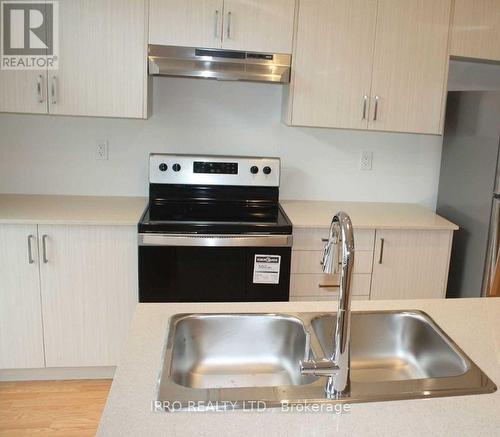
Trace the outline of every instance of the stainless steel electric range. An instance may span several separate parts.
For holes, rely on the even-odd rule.
[[[289,301],[289,292],[292,234],[292,224],[279,203],[280,158],[151,154],[150,162],[149,204],[139,223],[139,302],[226,302]]]

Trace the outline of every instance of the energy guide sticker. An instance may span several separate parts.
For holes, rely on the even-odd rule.
[[[254,264],[253,283],[258,284],[279,284],[280,267],[281,261],[281,256],[277,255],[263,255],[255,254]]]

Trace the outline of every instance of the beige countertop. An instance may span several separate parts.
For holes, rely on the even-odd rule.
[[[137,225],[147,203],[147,198],[139,197],[72,196],[50,195],[34,195],[0,194],[0,224],[60,224],[83,225]]]
[[[332,216],[341,209],[349,214],[355,228],[376,229],[424,229],[447,230],[455,230],[459,227],[418,204],[402,203],[378,203],[356,202],[326,201],[304,201],[284,200],[280,202],[295,228],[329,228]]]
[[[144,197],[74,196],[50,195],[0,194],[0,224],[30,224],[133,225],[137,224],[146,206],[148,199]],[[355,228],[378,229],[434,229],[457,230],[457,226],[427,209],[416,204],[313,201],[299,201],[285,200],[280,202],[296,228],[328,228],[332,217],[339,210],[345,210],[351,217]]]
[[[270,409],[264,412],[188,412],[164,413],[151,411],[151,402],[155,399],[163,349],[167,333],[169,317],[177,313],[210,312],[265,312],[336,311],[336,302],[289,302],[285,303],[199,304],[138,304],[127,346],[117,370],[98,431],[99,436],[210,436],[242,435],[285,436],[323,436],[327,435],[356,436],[423,436],[496,436],[500,427],[500,393],[414,400],[353,404],[350,412],[338,415],[326,412],[319,413],[283,412],[278,409]],[[356,301],[352,303],[353,310],[419,309],[428,313],[484,372],[498,385],[500,380],[500,298],[483,299],[380,301]]]

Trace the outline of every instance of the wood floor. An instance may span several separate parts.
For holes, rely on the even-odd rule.
[[[73,381],[39,381],[17,382],[0,382],[0,437],[30,436],[79,437],[95,435],[100,417],[111,385],[111,380],[77,380]]]

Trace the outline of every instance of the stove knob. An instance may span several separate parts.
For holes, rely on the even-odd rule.
[[[172,168],[174,172],[177,172],[181,170],[181,168],[180,164],[177,163],[173,165]]]
[[[163,163],[162,162],[159,166],[159,170],[163,172],[165,172],[168,168],[167,164]]]
[[[263,169],[263,173],[266,175],[269,175],[271,172],[272,171],[270,167],[269,166],[265,166]]]
[[[257,174],[259,172],[259,168],[257,166],[253,166],[250,168],[250,172],[253,174]]]

